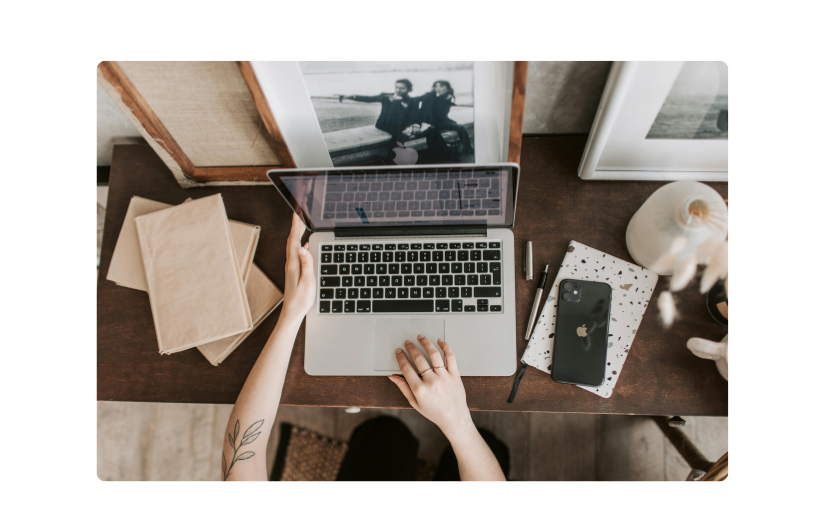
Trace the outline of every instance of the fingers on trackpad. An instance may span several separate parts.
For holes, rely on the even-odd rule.
[[[446,340],[444,319],[377,319],[374,323],[374,355],[373,370],[378,371],[398,371],[399,367],[395,353],[395,349],[402,348],[409,360],[409,356],[404,345],[405,341],[410,340],[429,360],[429,356],[417,339],[418,333],[426,336],[440,352],[437,342],[438,338]]]

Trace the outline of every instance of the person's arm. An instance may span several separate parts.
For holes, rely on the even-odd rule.
[[[395,375],[389,377],[399,388],[412,407],[438,426],[448,439],[456,455],[461,479],[467,481],[497,480],[504,481],[505,477],[497,460],[487,444],[474,425],[466,401],[466,395],[459,373],[456,358],[448,343],[438,338],[438,343],[444,354],[446,361],[436,347],[424,335],[419,335],[418,340],[427,352],[432,362],[433,371],[428,371],[431,367],[425,356],[408,340],[405,345],[415,365],[415,370],[400,348],[396,350],[396,355],[403,377]]]
[[[371,103],[376,102],[382,102],[387,96],[387,94],[378,94],[380,95],[370,96],[348,95],[339,97],[339,101],[345,99],[349,100],[353,100],[359,102]]]
[[[224,440],[222,458],[222,480],[267,480],[266,465],[266,447],[280,400],[288,364],[297,332],[305,315],[313,304],[316,284],[313,269],[313,260],[307,249],[308,244],[302,247],[300,242],[305,230],[303,222],[293,213],[292,228],[287,241],[284,298],[280,316],[277,324],[251,371],[237,399],[228,423]]]

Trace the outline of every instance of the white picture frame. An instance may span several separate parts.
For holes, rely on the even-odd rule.
[[[332,168],[333,164],[299,66],[297,62],[251,61],[251,65],[285,141],[294,159],[297,168]],[[475,163],[502,163],[508,160],[513,89],[514,61],[493,62],[477,61],[474,65],[474,121]]]
[[[615,62],[612,67],[579,168],[579,177],[588,180],[631,180],[672,181],[677,180],[728,181],[728,139],[646,138],[685,62],[671,62]],[[727,92],[727,76],[725,67],[723,91]]]

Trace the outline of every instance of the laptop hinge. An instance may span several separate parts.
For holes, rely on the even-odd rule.
[[[370,229],[365,228],[347,229],[339,229],[334,231],[335,238],[382,238],[428,236],[460,235],[487,236],[487,227],[446,227],[429,226],[425,227],[413,227]]]

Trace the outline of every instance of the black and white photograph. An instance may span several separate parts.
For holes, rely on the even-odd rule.
[[[728,139],[728,74],[727,65],[720,61],[695,61],[684,63],[647,135],[646,139]]]
[[[473,62],[298,62],[328,150],[335,166],[471,163],[475,162],[474,129]]]

